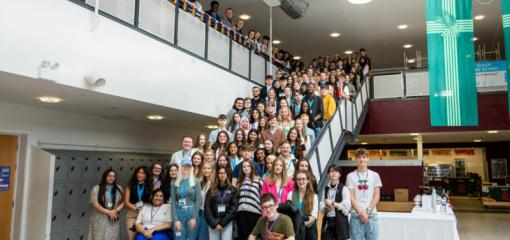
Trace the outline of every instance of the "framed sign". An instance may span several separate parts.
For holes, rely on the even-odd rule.
[[[10,167],[8,166],[0,166],[0,191],[8,191],[10,188]]]
[[[507,175],[508,177],[507,168],[507,159],[491,159],[491,174],[493,179],[506,179]]]

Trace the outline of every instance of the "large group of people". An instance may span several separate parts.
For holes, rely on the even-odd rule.
[[[370,75],[371,62],[364,49],[343,58],[339,55],[314,58],[308,66],[293,59],[289,52],[275,51],[275,60],[285,67],[265,77],[265,86],[252,88],[252,96],[236,98],[231,109],[217,118],[218,127],[208,134],[200,134],[195,139],[189,136],[182,137],[182,149],[173,153],[168,167],[156,162],[151,167],[141,166],[136,168],[125,188],[116,183],[116,171],[109,169],[105,171],[99,184],[92,189],[90,201],[93,210],[88,235],[90,240],[107,239],[120,239],[120,213],[124,210],[129,240],[206,239],[317,239],[320,230],[322,239],[377,239],[377,222],[375,207],[379,199],[379,189],[382,185],[378,174],[367,169],[368,153],[364,148],[357,151],[358,169],[347,176],[346,186],[340,182],[341,169],[333,164],[328,170],[330,181],[324,191],[318,192],[317,180],[307,159],[308,153],[325,123],[331,119],[341,99],[353,100],[363,83]],[[227,9],[224,18],[218,14],[219,3],[214,0],[205,15],[217,20],[212,26],[217,30],[227,27],[242,35],[243,22],[234,22],[232,9]],[[246,39],[255,39],[253,47],[263,55],[269,46],[267,38],[263,37],[259,44],[260,34],[249,30]],[[197,1],[188,0],[185,4],[193,4],[192,14],[203,14],[201,6]],[[319,212],[323,212],[322,227],[318,229]]]
[[[382,183],[378,174],[368,169],[368,150],[359,148],[355,154],[357,162],[357,169],[347,175],[345,184],[340,181],[342,169],[333,163],[327,170],[329,181],[322,192],[318,192],[315,178],[306,159],[299,160],[296,165],[282,157],[267,156],[264,169],[256,168],[259,164],[253,160],[256,155],[249,144],[244,143],[241,147],[241,157],[239,162],[234,168],[240,171],[233,173],[229,157],[222,162],[208,159],[201,150],[195,150],[191,157],[182,159],[179,163],[172,162],[167,168],[156,162],[149,168],[142,166],[136,168],[124,190],[116,181],[117,173],[111,168],[104,172],[99,185],[93,187],[90,200],[92,211],[88,237],[92,240],[105,239],[120,239],[120,213],[125,209],[126,214],[125,223],[128,230],[127,236],[131,240],[164,240],[175,239],[190,240],[207,239],[216,240],[247,239],[251,240],[262,239],[318,239],[319,231],[322,239],[335,239],[372,240],[378,238],[377,209]],[[321,228],[318,227],[319,212],[322,212]],[[295,172],[290,175],[289,168],[296,168]]]

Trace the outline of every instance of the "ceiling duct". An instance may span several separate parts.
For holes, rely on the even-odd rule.
[[[289,16],[294,19],[300,18],[300,17],[304,16],[305,12],[309,5],[309,3],[305,0],[281,0],[281,3],[280,8]]]

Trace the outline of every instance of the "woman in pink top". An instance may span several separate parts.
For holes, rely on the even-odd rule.
[[[273,166],[270,172],[270,174],[265,180],[263,184],[262,190],[262,194],[267,193],[271,193],[276,199],[278,203],[283,203],[286,201],[288,193],[292,191],[294,187],[294,183],[292,179],[288,179],[286,172],[285,165],[282,159],[279,158],[274,161]]]

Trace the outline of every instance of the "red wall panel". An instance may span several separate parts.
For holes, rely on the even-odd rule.
[[[430,117],[429,98],[427,97],[408,99],[374,100],[370,100],[369,110],[362,129],[361,134],[384,134],[399,133],[422,132],[470,131],[501,130],[510,129],[510,122],[508,109],[507,92],[500,93],[478,94],[478,104],[479,126],[475,127],[431,127]]]

